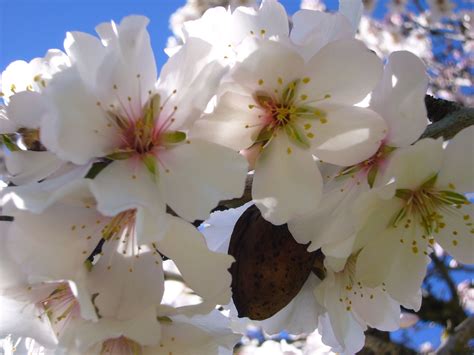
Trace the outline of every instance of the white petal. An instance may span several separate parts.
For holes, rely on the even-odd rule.
[[[362,0],[339,0],[339,12],[345,16],[352,24],[353,33],[356,33],[359,26],[359,24],[364,8]]]
[[[425,66],[421,60],[410,52],[404,51],[399,51],[391,54],[385,67],[382,79],[378,85],[374,90],[371,97],[370,108],[381,114],[388,124],[388,134],[385,143],[390,146],[400,147],[409,145],[419,138],[425,129],[428,123],[425,103],[424,99],[428,82]]]
[[[351,106],[328,104],[322,104],[317,107],[325,111],[327,115],[327,121],[324,123],[317,121],[317,127],[314,128],[315,132],[315,137],[312,143],[312,150],[317,157],[326,162],[343,166],[348,166],[356,164],[372,156],[378,149],[386,133],[386,126],[385,122],[377,113],[365,108]]]
[[[7,248],[12,256],[31,280],[36,281],[74,279],[76,274],[84,267],[84,262],[93,249],[93,244],[98,242],[100,236],[93,232],[97,230],[96,221],[101,216],[93,209],[89,209],[79,206],[57,203],[40,215],[18,210],[14,211],[8,208],[4,212],[14,216],[15,220],[10,227],[8,234]],[[90,234],[92,238],[86,239]]]
[[[167,204],[180,216],[189,221],[193,221],[197,219],[203,220],[207,218],[211,209],[215,207],[219,201],[239,197],[243,193],[247,168],[247,162],[245,158],[231,149],[197,139],[193,139],[167,150],[158,153],[160,161],[166,170],[160,176]]]
[[[397,189],[405,189],[416,190],[425,182],[430,178],[437,174],[441,167],[443,160],[443,156],[442,139],[435,140],[427,138],[419,141],[414,145],[404,148],[400,148],[393,152],[388,165],[384,173],[382,185],[395,178]]]
[[[86,200],[90,198],[91,194],[87,192],[88,188],[88,184],[87,180],[83,179],[89,170],[91,165],[90,164],[79,167],[73,167],[60,176],[48,179],[38,183],[31,183],[15,187],[11,187],[5,190],[5,197],[2,196],[2,202],[5,203],[10,200],[15,204],[17,208],[35,213],[40,213],[46,208],[63,197],[65,195],[76,191],[77,196],[82,197],[77,200],[83,199]]]
[[[6,155],[5,156],[5,162],[7,169],[12,176],[10,179],[15,185],[21,185],[42,180],[52,174],[62,166],[65,162],[57,157],[56,155],[46,151],[13,151]]]
[[[0,296],[0,338],[2,338],[9,335],[30,337],[41,343],[43,346],[52,348],[56,346],[57,341],[49,322],[44,317],[40,318],[39,310],[37,309],[35,304],[29,304],[5,297]]]
[[[104,317],[112,317],[121,320],[131,319],[147,309],[160,304],[164,290],[164,277],[160,255],[156,255],[151,251],[139,252],[134,255],[124,255],[110,245],[104,244],[104,253],[89,273],[88,288],[91,294],[99,293],[94,302],[100,315]]]
[[[167,117],[171,115],[175,119],[172,129],[181,129],[189,127],[194,121],[198,119],[215,93],[221,78],[225,71],[224,67],[219,62],[209,62],[208,54],[211,50],[212,46],[208,43],[196,38],[192,38],[174,55],[170,58],[167,63],[163,66],[157,86],[163,101],[168,100],[162,111],[160,116]]]
[[[391,220],[402,206],[401,200],[393,199],[394,200],[381,201],[375,212],[371,215],[363,229],[359,231],[357,242],[362,248],[357,260],[356,273],[357,277],[361,282],[369,287],[376,287],[382,284],[386,279],[399,250],[402,246],[400,242],[401,235],[397,229],[389,227]]]
[[[97,71],[105,56],[105,49],[104,47],[98,38],[83,32],[68,32],[64,41],[64,47],[66,52],[71,60],[72,64],[76,66],[84,82],[94,83],[97,78]]]
[[[318,329],[320,329],[323,343],[331,346],[333,351],[337,351],[346,354],[355,354],[362,348],[365,342],[364,332],[366,327],[363,326],[356,320],[351,312],[346,311],[346,309],[336,304],[337,307],[328,309],[328,313],[319,318],[319,324]],[[339,296],[334,300],[338,303]]]
[[[446,225],[444,227],[434,231],[433,236],[442,247],[444,249],[458,261],[465,264],[474,264],[474,237],[473,239],[474,229],[473,225],[474,217],[474,207],[473,203],[468,205],[464,205],[459,209],[443,212],[442,210],[441,212],[443,216],[442,222]]]
[[[27,280],[27,274],[21,271],[20,266],[14,259],[10,254],[7,247],[8,241],[9,230],[13,223],[9,221],[0,221],[0,296],[4,290],[9,288],[16,287],[26,284]],[[6,216],[6,211],[2,213]]]
[[[401,251],[396,257],[391,271],[386,281],[386,289],[390,296],[405,307],[418,311],[421,306],[421,285],[426,273],[427,266],[430,261],[430,257],[420,254],[415,254],[411,252],[410,248],[407,247],[399,250]]]
[[[105,156],[119,143],[115,128],[107,126],[107,115],[97,104],[97,100],[84,84],[76,68],[71,68],[58,73],[51,81],[45,90],[45,94],[54,108],[47,113],[43,118],[40,134],[42,143],[49,149],[54,152],[62,159],[71,161],[77,164],[86,164],[91,158]]]
[[[83,324],[77,331],[77,344],[82,353],[88,353],[89,348],[95,344],[99,344],[108,339],[124,336],[137,342],[142,345],[148,345],[152,346],[157,344],[160,340],[161,334],[161,328],[160,324],[156,319],[156,311],[151,307],[136,315],[131,319],[122,321],[109,318],[102,319],[97,322],[88,322]]]
[[[247,89],[251,93],[258,91],[273,93],[273,90],[278,88],[280,77],[285,85],[296,79],[301,79],[304,66],[304,60],[297,52],[284,44],[272,41],[254,41],[254,51],[240,63],[236,64],[231,74],[232,78],[239,84]]]
[[[308,215],[317,208],[322,193],[322,178],[317,166],[312,157],[311,153],[290,142],[285,133],[280,133],[265,147],[258,160],[256,166],[252,189],[252,195],[264,218],[274,224],[279,225],[287,222],[294,217]]]
[[[14,95],[10,99],[9,105],[7,107],[7,116],[15,125],[17,129],[23,127],[32,129],[36,129],[40,127],[41,119],[42,116],[46,110],[46,104],[44,96],[40,95],[39,93],[28,91],[24,91]]]
[[[205,237],[209,249],[216,252],[227,253],[232,233],[235,225],[237,221],[248,208],[253,205],[253,202],[249,202],[237,208],[222,211],[218,211],[211,213],[210,217],[201,225],[199,229]]]
[[[290,37],[293,42],[301,46],[298,50],[303,55],[306,60],[311,58],[314,54],[331,41],[347,38],[353,38],[353,30],[351,24],[346,17],[339,13],[326,13],[318,11],[307,10],[303,9],[295,13],[292,17],[293,26],[291,32]]]
[[[247,36],[252,35],[268,38],[272,36],[288,36],[289,30],[289,21],[285,9],[282,4],[275,0],[264,0],[261,4],[260,9],[256,11],[250,7],[243,6],[239,7],[233,12],[231,25],[232,27],[231,37],[233,42],[237,44]]]
[[[362,290],[358,290],[358,294],[352,298],[353,302],[354,312],[371,327],[386,331],[393,331],[399,329],[400,317],[400,305],[396,302],[385,292],[379,287],[374,289],[366,288]],[[358,297],[360,293],[362,297]]]
[[[440,187],[444,187],[454,186],[456,191],[459,193],[469,193],[474,191],[474,163],[472,158],[474,155],[474,127],[471,126],[458,133],[454,138],[450,140],[444,153],[443,161],[437,180],[436,185]]]
[[[330,100],[336,102],[350,104],[356,104],[366,97],[369,92],[373,89],[380,79],[383,71],[382,61],[361,42],[353,39],[344,39],[331,42],[322,48],[305,66],[305,76],[309,77],[310,81],[303,87],[311,95],[308,95],[310,99],[323,99],[327,94],[331,95]],[[350,58],[350,65],[348,65],[348,58]]]
[[[98,69],[97,80],[97,87],[100,91],[101,100],[107,104],[118,103],[118,98],[125,104],[130,96],[130,104],[135,112],[140,109],[149,97],[149,91],[153,90],[157,77],[156,63],[150,42],[150,38],[146,28],[149,22],[147,17],[135,15],[124,17],[118,26],[114,23],[103,23],[96,27],[96,30],[107,45],[107,53]]]
[[[255,100],[249,95],[243,95],[232,92],[226,92],[220,97],[217,105],[214,111],[196,122],[190,132],[190,138],[196,137],[229,147],[235,150],[240,150],[248,148],[253,144],[263,126],[259,117],[261,110],[255,106]]]
[[[315,275],[311,273],[300,291],[290,303],[271,317],[261,322],[259,322],[267,333],[272,334],[277,334],[283,330],[283,329],[292,334],[308,333],[314,331],[317,327],[318,323],[317,322],[318,316],[322,313],[323,308],[317,301],[313,293],[313,290],[320,281]]]
[[[239,337],[231,332],[228,326],[228,320],[215,309],[211,314],[204,316],[195,316],[191,318],[180,316],[175,316],[171,317],[171,323],[162,323],[162,336],[160,341],[160,345],[154,348],[144,348],[144,354],[152,355],[157,353],[187,355],[198,355],[217,354],[220,346],[227,346],[230,350],[237,341]]]
[[[165,213],[166,208],[163,197],[158,185],[151,174],[140,160],[129,159],[114,161],[106,167],[90,182],[91,190],[97,200],[97,209],[106,216],[114,216],[120,212],[140,206],[148,209],[157,215]]]
[[[176,264],[185,281],[197,294],[215,304],[226,304],[229,302],[231,295],[230,285],[231,281],[231,276],[227,269],[228,269],[234,260],[233,257],[226,254],[211,252],[207,247],[203,235],[196,230],[192,225],[176,217],[169,217],[172,219],[170,227],[164,238],[156,243],[157,247],[161,253],[172,259]]]

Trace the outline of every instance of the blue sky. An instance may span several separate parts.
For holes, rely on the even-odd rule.
[[[63,40],[67,31],[80,31],[94,33],[94,27],[101,22],[113,20],[118,21],[125,16],[131,14],[143,14],[151,19],[149,30],[158,64],[161,66],[166,59],[163,49],[170,34],[168,23],[170,15],[179,7],[185,4],[186,0],[0,0],[0,70],[4,70],[7,65],[14,60],[21,59],[29,61],[35,57],[43,56],[49,48],[63,48]],[[299,9],[300,0],[282,0],[289,13],[293,13]],[[331,0],[327,2],[329,9],[333,10],[337,9],[337,0]]]

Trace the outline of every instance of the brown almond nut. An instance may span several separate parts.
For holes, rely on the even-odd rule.
[[[236,260],[230,269],[233,278],[232,285],[233,298],[239,317],[248,317],[254,320],[263,320],[272,316],[288,304],[298,293],[306,281],[313,268],[321,268],[322,253],[318,251],[309,253],[306,249],[308,245],[299,244],[294,239],[286,225],[275,226],[263,218],[257,207],[253,205],[244,212],[235,225],[229,247],[229,252]]]

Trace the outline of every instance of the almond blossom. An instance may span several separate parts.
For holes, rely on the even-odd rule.
[[[42,120],[41,139],[45,146],[63,159],[81,165],[101,158],[111,162],[91,181],[92,190],[98,201],[98,209],[103,213],[111,216],[137,205],[147,208],[150,215],[163,219],[167,204],[179,215],[188,220],[203,219],[219,200],[237,196],[242,192],[246,170],[245,159],[228,149],[199,139],[189,139],[187,132],[193,120],[197,119],[213,93],[214,87],[222,74],[221,65],[201,59],[211,50],[210,45],[198,40],[191,41],[166,63],[157,82],[156,66],[146,27],[149,19],[139,16],[128,16],[118,25],[112,22],[99,25],[96,29],[101,39],[82,33],[69,33],[64,44],[73,66],[55,74],[44,92],[49,107]],[[222,179],[216,171],[224,171],[228,176]]]
[[[358,279],[355,272],[358,254],[354,253],[348,258],[342,270],[335,272],[331,269],[330,265],[326,264],[328,271],[326,277],[314,290],[316,298],[328,311],[319,318],[319,327],[323,342],[331,346],[335,351],[347,354],[357,353],[363,346],[365,342],[364,332],[368,326],[385,331],[391,331],[399,328],[400,310],[400,305],[392,299],[384,284],[373,288],[369,287]]]
[[[472,164],[473,140],[474,129],[470,127],[462,131],[450,141],[444,150],[442,140],[423,139],[411,147],[401,148],[395,152],[389,169],[386,173],[387,178],[396,175],[395,188],[388,186],[390,193],[383,193],[366,224],[359,234],[357,243],[363,247],[358,259],[357,274],[367,285],[376,286],[385,282],[390,293],[397,301],[416,310],[420,305],[420,301],[411,297],[419,288],[425,273],[427,257],[436,241],[458,261],[464,263],[473,263],[472,221],[473,217],[472,205],[463,194],[473,190],[473,170]]]
[[[228,302],[231,293],[227,289],[230,284],[230,275],[227,270],[234,259],[230,256],[209,251],[202,235],[190,224],[176,217],[168,216],[167,223],[169,227],[160,240],[155,241],[151,238],[157,229],[152,224],[141,230],[137,221],[140,217],[140,210],[130,209],[119,213],[111,217],[101,214],[97,209],[97,202],[87,188],[88,180],[80,180],[72,183],[67,192],[57,196],[41,214],[16,209],[11,202],[4,207],[4,212],[14,218],[5,235],[5,246],[10,256],[28,277],[29,282],[64,280],[71,280],[77,283],[79,289],[87,289],[91,294],[98,293],[103,296],[96,298],[96,303],[103,313],[109,308],[118,317],[130,317],[144,307],[159,304],[162,297],[164,285],[162,263],[162,254],[174,260],[187,284],[207,302],[213,305]],[[152,240],[147,243],[139,243],[138,238],[139,234],[146,234],[141,240]],[[209,276],[209,282],[203,282],[201,274]],[[190,249],[183,249],[180,245],[187,245]],[[37,238],[31,239],[33,233],[38,234]],[[117,294],[121,294],[120,299],[115,298]]]
[[[356,232],[361,228],[368,215],[370,198],[365,195],[369,192],[370,188],[380,186],[387,180],[383,177],[390,166],[393,154],[397,148],[407,146],[417,140],[427,126],[426,110],[424,100],[427,83],[427,77],[423,63],[415,56],[405,51],[391,53],[385,67],[383,77],[371,94],[369,107],[381,115],[388,126],[381,144],[377,151],[369,158],[357,164],[344,168],[322,164],[322,169],[326,182],[324,190],[324,198],[325,204],[312,215],[307,217],[294,219],[289,222],[289,228],[296,240],[302,243],[312,242],[308,250],[313,251],[321,248],[326,255],[344,259],[351,254]],[[396,174],[389,177],[397,178]]]
[[[307,62],[294,50],[279,42],[254,40],[247,42],[253,52],[234,67],[230,74],[234,83],[221,94],[214,112],[196,123],[195,134],[239,150],[258,144],[262,145],[262,151],[257,161],[251,194],[264,217],[274,224],[281,224],[296,216],[307,214],[314,210],[321,196],[322,184],[321,174],[313,160],[313,154],[322,160],[341,165],[356,164],[369,157],[378,150],[386,130],[385,122],[373,111],[353,105],[363,99],[377,83],[382,70],[380,60],[357,41],[348,39],[331,42],[325,46]],[[350,69],[342,59],[351,56],[352,61]]]
[[[5,164],[10,176],[9,180],[18,185],[41,180],[58,170],[65,163],[51,152],[46,151],[40,140],[39,131],[42,116],[46,109],[46,104],[40,95],[42,93],[54,74],[70,65],[68,58],[64,53],[58,50],[49,50],[44,58],[36,58],[28,63],[24,61],[16,61],[10,64],[1,75],[2,86],[0,94],[6,104],[5,113],[0,119],[0,141],[5,151]]]

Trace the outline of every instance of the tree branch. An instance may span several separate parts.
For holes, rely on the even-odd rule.
[[[400,344],[395,343],[391,341],[387,332],[383,332],[375,329],[371,329],[366,332],[366,338],[364,348],[357,355],[377,355],[381,354],[388,355],[413,355],[417,354],[417,352],[407,347]]]
[[[403,309],[407,312],[416,314],[421,320],[437,323],[448,329],[460,324],[466,317],[466,315],[459,303],[453,302],[445,302],[436,298],[430,294],[423,295],[422,305],[418,313],[408,309]]]
[[[425,138],[429,137],[434,138],[442,137],[445,139],[449,139],[455,136],[459,131],[472,125],[474,125],[474,108],[463,107],[459,109],[448,114],[441,119],[429,125],[423,134],[422,134],[421,138]]]
[[[455,354],[460,355],[467,354],[472,354],[472,349],[469,349],[468,342],[473,337],[474,331],[474,316],[471,316],[463,321],[463,322],[456,327],[453,333],[447,340],[436,352],[437,355],[446,355]]]

